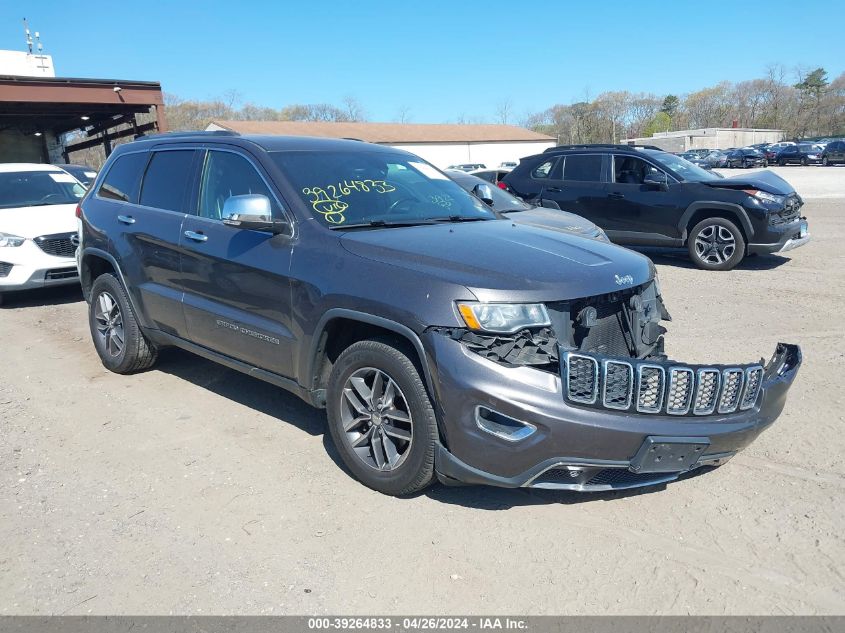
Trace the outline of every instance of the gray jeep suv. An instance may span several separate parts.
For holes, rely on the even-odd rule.
[[[428,163],[407,152],[357,141],[288,137],[246,137],[221,132],[152,136],[118,147],[80,205],[81,237],[79,264],[94,345],[105,367],[122,374],[150,368],[162,347],[177,346],[282,387],[327,412],[329,432],[346,466],[362,483],[387,494],[409,494],[434,481],[603,491],[665,482],[698,467],[720,464],[746,446],[779,415],[801,360],[798,347],[780,344],[769,364],[695,365],[669,360],[663,352],[665,310],[652,263],[646,257],[606,242],[505,220]]]

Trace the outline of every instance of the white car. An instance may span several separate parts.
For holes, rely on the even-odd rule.
[[[75,255],[78,239],[76,208],[86,189],[71,175],[59,168],[44,164],[0,163],[0,303],[4,292],[56,285],[79,283]]]

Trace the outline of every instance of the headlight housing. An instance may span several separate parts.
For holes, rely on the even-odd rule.
[[[744,192],[756,198],[761,201],[776,204],[783,204],[786,198],[785,196],[773,194],[763,191],[754,189],[744,190]]]
[[[472,330],[506,334],[513,333],[526,328],[547,326],[551,324],[547,310],[543,304],[519,304],[497,303],[460,302],[456,305],[460,314],[468,328]]]
[[[0,247],[19,247],[24,243],[26,238],[10,234],[0,232]]]

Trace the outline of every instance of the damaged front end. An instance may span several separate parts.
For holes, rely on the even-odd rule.
[[[782,412],[787,392],[802,361],[799,347],[780,343],[771,361],[742,364],[692,364],[673,361],[664,353],[664,321],[672,320],[663,303],[656,279],[636,287],[591,297],[543,303],[547,316],[542,327],[525,328],[510,334],[484,332],[468,328],[429,328],[439,366],[451,368],[440,372],[440,404],[444,417],[462,427],[458,433],[448,423],[443,433],[446,445],[438,456],[437,470],[443,482],[483,483],[511,487],[524,486],[590,491],[646,486],[669,481],[695,468],[722,464],[755,439]]]

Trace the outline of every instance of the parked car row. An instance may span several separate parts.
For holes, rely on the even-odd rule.
[[[654,149],[624,146],[561,146],[524,159],[502,178],[508,192],[462,170],[443,172],[408,151],[357,141],[320,138],[249,136],[215,133],[159,134],[119,146],[86,192],[80,182],[56,167],[12,165],[1,170],[0,261],[17,249],[44,250],[53,239],[74,250],[94,349],[107,370],[128,375],[153,367],[162,348],[179,347],[285,389],[326,412],[329,435],[347,469],[365,485],[389,495],[419,492],[433,482],[596,491],[664,484],[696,468],[722,465],[777,419],[802,360],[798,346],[779,343],[771,361],[720,365],[677,362],[665,354],[663,321],[669,320],[653,263],[644,255],[611,243],[686,246],[697,265],[708,270],[729,270],[748,253],[785,251],[809,240],[801,199],[786,182],[769,172],[750,178],[722,178],[683,159]]]

